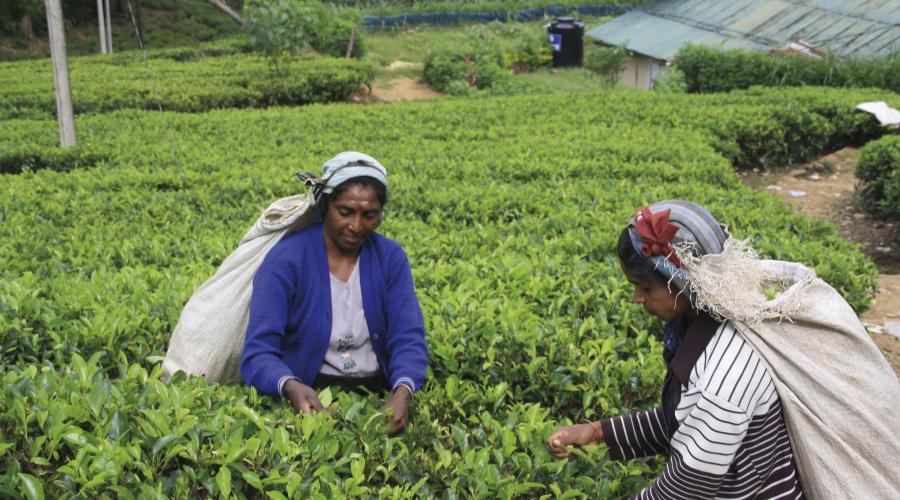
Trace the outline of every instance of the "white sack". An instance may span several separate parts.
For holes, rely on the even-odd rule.
[[[735,322],[736,327],[768,367],[782,401],[789,435],[805,495],[811,499],[895,498],[900,490],[900,474],[896,463],[900,453],[900,385],[895,374],[851,308],[834,289],[801,264],[760,260],[758,264],[764,281],[784,283],[787,287],[781,300],[798,300],[810,306],[801,311],[793,311],[781,320],[774,318],[756,322]]]
[[[179,371],[202,376],[211,382],[240,382],[239,368],[248,321],[253,277],[269,251],[288,233],[306,227],[314,221],[312,194],[300,194],[277,200],[265,210],[241,241],[237,249],[226,258],[212,277],[195,291],[183,309],[172,336],[162,367],[167,378]]]

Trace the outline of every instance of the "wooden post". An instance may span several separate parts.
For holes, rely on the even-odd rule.
[[[98,16],[99,31],[100,45],[100,49],[102,54],[106,54],[108,52],[106,42],[107,42],[106,29],[106,23],[104,11],[104,0],[97,0]]]
[[[60,135],[60,143],[62,147],[68,147],[76,144],[76,138],[70,88],[62,10],[60,0],[45,0],[45,7],[47,15],[49,38],[53,67]]]
[[[113,53],[112,33],[111,18],[109,0],[104,0],[105,6],[106,27],[107,41],[108,53]]]

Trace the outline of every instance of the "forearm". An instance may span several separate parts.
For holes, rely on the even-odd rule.
[[[608,445],[611,458],[618,460],[625,460],[667,453],[669,448],[668,441],[668,434],[665,429],[663,413],[661,407],[649,411],[633,413],[627,416],[601,420],[599,422],[604,440]]]

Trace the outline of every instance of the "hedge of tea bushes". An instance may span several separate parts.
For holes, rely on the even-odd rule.
[[[893,218],[900,216],[900,134],[887,136],[867,144],[862,149],[856,169],[856,175],[863,182],[858,195],[860,206],[880,217]]]
[[[95,162],[62,170],[21,168],[0,176],[0,319],[0,493],[50,497],[159,497],[214,496],[297,498],[349,496],[412,497],[622,497],[648,484],[663,463],[656,458],[615,464],[601,446],[587,448],[577,460],[557,461],[548,456],[542,441],[558,423],[621,413],[656,404],[664,370],[656,333],[661,326],[633,303],[613,252],[618,234],[637,206],[666,198],[689,198],[709,207],[739,238],[751,238],[761,254],[810,264],[859,310],[866,308],[876,269],[825,222],[796,215],[779,200],[743,186],[726,154],[748,139],[724,128],[749,115],[761,129],[741,128],[776,142],[783,139],[781,94],[669,97],[629,92],[448,100],[380,106],[327,105],[185,114],[129,110],[78,117],[79,149],[99,152]],[[379,399],[328,391],[332,412],[311,417],[297,415],[285,404],[242,386],[211,386],[196,378],[161,383],[159,363],[181,309],[195,287],[207,279],[270,200],[303,190],[290,173],[316,169],[336,152],[351,149],[366,151],[389,167],[390,199],[381,232],[401,242],[408,252],[426,320],[431,357],[429,381],[416,396],[409,429],[397,438],[383,434]],[[28,147],[36,156],[55,154],[56,126],[52,120],[9,120],[0,139],[0,152],[9,164]],[[838,123],[795,102],[816,127],[808,135],[826,144]],[[860,95],[826,90],[815,101],[850,102]],[[893,93],[866,96],[896,101]]]
[[[684,74],[688,92],[724,92],[758,85],[777,86],[875,87],[890,90],[900,89],[900,56],[896,53],[884,56],[860,56],[841,58],[831,54],[816,58],[790,53],[757,51],[738,48],[722,49],[700,45],[687,45],[678,50],[674,58],[675,67]]]
[[[222,108],[237,108],[318,103],[344,100],[353,93],[364,89],[374,78],[374,67],[370,64],[355,60],[311,56],[285,60],[276,65],[269,59],[258,55],[237,53],[215,57],[192,58],[198,51],[190,49],[158,50],[159,58],[154,52],[146,65],[139,52],[129,52],[111,56],[92,56],[71,58],[69,62],[73,107],[76,114],[104,112],[122,109],[142,109],[190,112],[199,112]],[[41,119],[56,117],[56,107],[51,60],[47,59],[0,64],[0,119],[28,118]]]

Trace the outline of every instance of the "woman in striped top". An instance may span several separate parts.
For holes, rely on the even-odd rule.
[[[559,428],[546,441],[552,455],[560,459],[569,456],[566,446],[605,442],[612,458],[620,460],[663,454],[671,455],[664,472],[648,487],[635,494],[634,498],[803,498],[803,494],[785,424],[781,402],[765,365],[728,321],[718,321],[695,306],[673,245],[689,249],[696,255],[720,253],[728,233],[707,210],[692,202],[664,201],[638,211],[633,222],[621,233],[617,251],[624,274],[635,287],[634,300],[650,314],[665,321],[663,356],[668,367],[659,408],[630,415]]]

